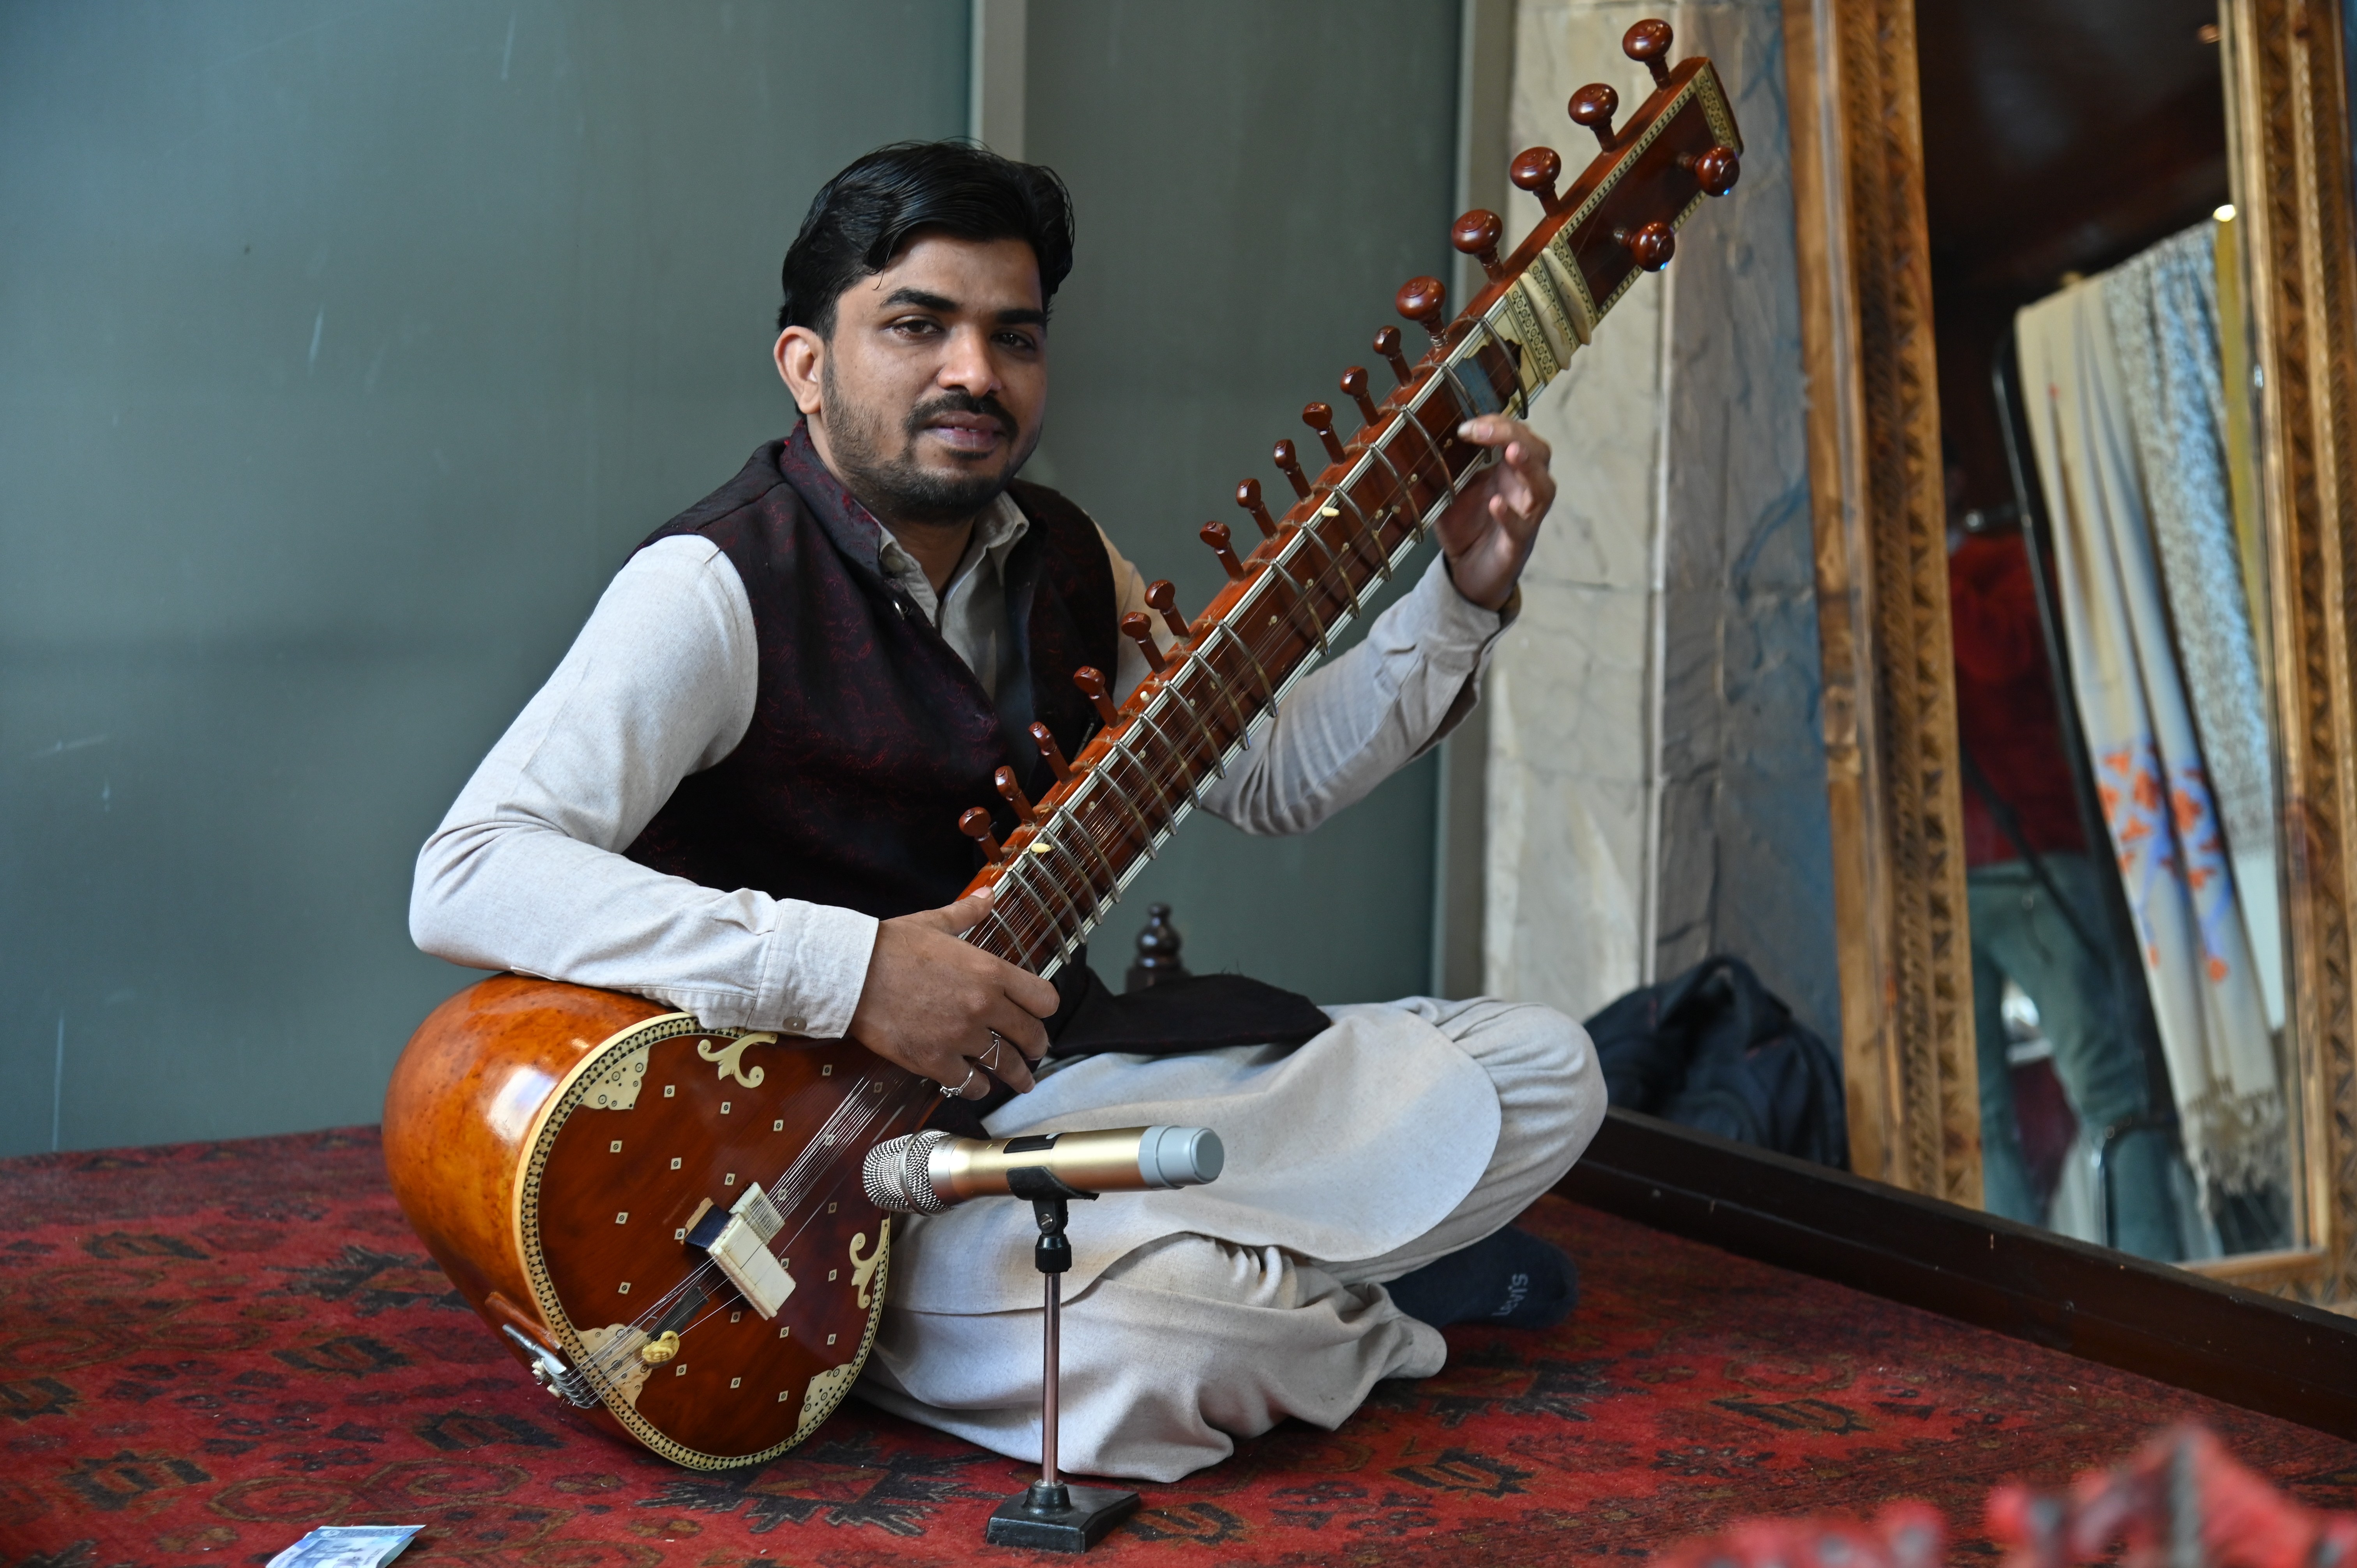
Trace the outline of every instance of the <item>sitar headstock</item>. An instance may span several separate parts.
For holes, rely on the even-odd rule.
[[[1589,83],[1571,95],[1567,117],[1597,138],[1599,149],[1570,186],[1558,188],[1566,160],[1553,148],[1536,145],[1517,155],[1509,167],[1510,181],[1539,200],[1543,218],[1507,256],[1498,255],[1505,226],[1500,215],[1479,208],[1458,218],[1450,233],[1455,249],[1480,261],[1489,282],[1454,318],[1443,321],[1447,291],[1437,278],[1411,279],[1394,302],[1401,316],[1425,326],[1432,346],[1417,371],[1426,374],[1453,356],[1450,351],[1487,329],[1520,360],[1518,409],[1587,342],[1598,323],[1642,273],[1663,270],[1674,257],[1677,231],[1703,201],[1732,191],[1740,175],[1741,139],[1715,69],[1705,56],[1669,64],[1674,34],[1666,22],[1646,18],[1627,29],[1622,51],[1650,72],[1652,91],[1627,119],[1615,124],[1620,97],[1609,83]]]

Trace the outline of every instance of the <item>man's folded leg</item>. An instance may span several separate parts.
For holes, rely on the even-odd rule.
[[[1189,1232],[1168,1236],[1131,1251],[1068,1300],[1062,1316],[1061,1463],[1077,1473],[1169,1480],[1228,1456],[1238,1438],[1255,1436],[1289,1416],[1330,1428],[1344,1420],[1383,1378],[1431,1376],[1446,1363],[1445,1341],[1391,1301],[1383,1283],[1418,1270],[1448,1271],[1452,1259],[1508,1224],[1567,1171],[1602,1122],[1606,1094],[1592,1047],[1580,1026],[1550,1008],[1493,1001],[1444,1002],[1415,998],[1396,1006],[1445,1035],[1488,1075],[1501,1113],[1496,1144],[1476,1186],[1431,1230],[1380,1257],[1338,1262],[1306,1259],[1276,1247],[1248,1247]],[[1038,1460],[1040,1310],[927,1312],[890,1304],[860,1392],[877,1405],[1019,1459]],[[1449,1137],[1453,1129],[1408,1127],[1401,1137]],[[942,1238],[924,1233],[907,1245],[939,1245]]]
[[[1433,1375],[1447,1359],[1440,1334],[1400,1312],[1379,1287],[1349,1285],[1275,1248],[1251,1249],[1190,1234],[1155,1241],[1120,1260],[1065,1306],[1061,1322],[1060,1464],[1079,1474],[1170,1481],[1228,1456],[1239,1437],[1255,1436],[1291,1416],[1330,1429],[1352,1413],[1378,1380]],[[1042,1312],[1039,1309],[964,1316],[889,1309],[858,1392],[876,1405],[1023,1461],[1038,1462]]]

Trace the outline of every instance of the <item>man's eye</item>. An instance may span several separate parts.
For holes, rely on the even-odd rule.
[[[924,318],[907,318],[891,324],[891,330],[908,335],[929,335],[938,330],[938,324]]]
[[[1005,346],[1023,351],[1032,351],[1038,348],[1037,340],[1029,335],[1017,332],[1001,333],[999,339]]]

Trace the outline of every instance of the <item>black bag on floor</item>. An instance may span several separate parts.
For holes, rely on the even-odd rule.
[[[1847,1168],[1844,1086],[1838,1059],[1826,1043],[1795,1019],[1786,1004],[1764,987],[1743,960],[1714,955],[1674,980],[1629,993],[1587,1020],[1613,1104],[1836,1168]]]

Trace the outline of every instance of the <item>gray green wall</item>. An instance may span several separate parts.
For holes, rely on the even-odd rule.
[[[0,1153],[243,1134],[374,1119],[388,1069],[414,1021],[468,976],[410,948],[404,911],[413,854],[474,763],[549,670],[632,542],[725,478],[789,417],[766,357],[778,258],[815,185],[873,144],[965,128],[968,16],[962,0],[670,5],[46,5],[0,4]],[[1441,0],[1307,7],[1034,3],[1029,155],[1062,167],[1079,197],[1082,260],[1055,324],[1056,400],[1043,471],[1096,511],[1145,568],[1205,597],[1211,572],[1190,535],[1296,417],[1362,349],[1399,281],[1446,261],[1456,5]],[[1329,998],[1404,993],[1426,983],[1433,779],[1426,763],[1310,840],[1265,843],[1200,822],[1135,894],[1174,900],[1198,967],[1241,967]]]
[[[1087,505],[1147,577],[1173,578],[1188,610],[1210,599],[1221,575],[1196,531],[1214,518],[1254,536],[1232,493],[1239,478],[1256,474],[1274,495],[1288,494],[1268,455],[1279,436],[1316,446],[1298,416],[1308,400],[1342,401],[1334,382],[1344,366],[1371,360],[1370,341],[1408,277],[1450,271],[1458,8],[1453,0],[1275,5],[1244,0],[1106,4],[1102,0],[1031,0],[1026,156],[1056,167],[1072,188],[1080,222],[1078,267],[1056,303],[1052,414],[1033,473]],[[1191,969],[1243,971],[1329,1001],[1383,999],[1429,989],[1437,757],[1426,757],[1308,837],[1254,840],[1212,819],[1191,820],[1177,847],[1138,881],[1095,945],[1092,962],[1116,986],[1147,900],[1171,902]]]

